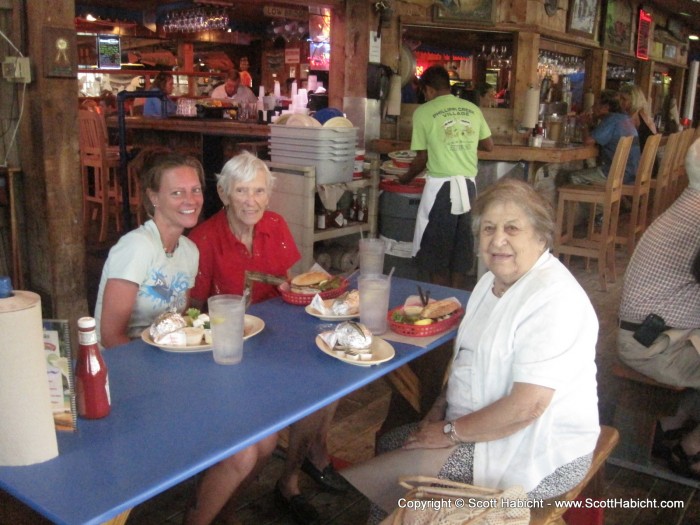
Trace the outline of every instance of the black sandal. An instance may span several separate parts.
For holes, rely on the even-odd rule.
[[[690,456],[685,452],[680,443],[679,443],[673,447],[669,461],[670,468],[676,473],[689,478],[700,480],[700,472],[692,469],[693,466],[700,464],[700,452]]]
[[[687,431],[693,428],[693,426],[685,425],[676,429],[673,429],[665,431],[663,430],[659,421],[657,421],[656,424],[652,448],[652,455],[661,459],[670,460],[671,456],[672,450],[680,441]]]

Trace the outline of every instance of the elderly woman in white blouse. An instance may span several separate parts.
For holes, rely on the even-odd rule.
[[[380,438],[380,449],[388,451],[359,466],[345,470],[341,473],[375,503],[372,519],[380,519],[383,511],[390,512],[405,491],[396,482],[398,475],[427,475],[493,488],[521,485],[530,498],[552,498],[564,493],[582,480],[590,465],[599,430],[596,384],[595,348],[599,323],[588,297],[572,275],[549,251],[552,244],[554,225],[550,204],[529,185],[519,180],[505,178],[490,187],[479,196],[472,211],[474,229],[479,238],[479,255],[489,271],[480,279],[472,293],[455,342],[454,356],[447,385],[424,420],[395,430]]]

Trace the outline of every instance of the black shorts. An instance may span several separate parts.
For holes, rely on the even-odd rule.
[[[429,221],[422,236],[420,248],[415,258],[418,268],[422,271],[431,274],[467,274],[473,266],[474,252],[474,239],[471,227],[471,212],[455,215],[451,214],[450,182],[445,182],[437,193],[434,203],[429,214]],[[476,197],[476,187],[473,179],[467,179],[467,187],[470,203],[473,203]]]

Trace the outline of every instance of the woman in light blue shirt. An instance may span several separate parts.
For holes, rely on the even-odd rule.
[[[166,116],[175,115],[177,107],[174,101],[169,98],[173,93],[174,82],[172,74],[165,72],[161,72],[155,77],[151,91],[159,91],[165,94],[168,98],[166,102]],[[163,99],[156,97],[150,97],[145,100],[143,115],[149,117],[163,117],[162,108]]]

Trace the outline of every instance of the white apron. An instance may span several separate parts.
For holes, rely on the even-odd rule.
[[[466,177],[462,176],[443,177],[439,178],[435,177],[430,177],[428,173],[426,177],[426,183],[422,195],[416,219],[413,242],[412,256],[415,257],[420,249],[423,234],[429,221],[429,215],[435,201],[437,194],[445,182],[450,181],[450,187],[451,213],[455,215],[460,215],[467,212],[471,209],[467,187]]]

